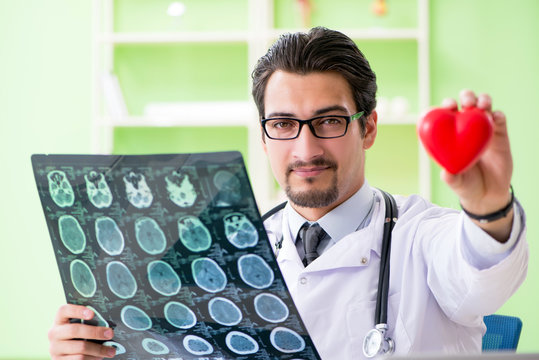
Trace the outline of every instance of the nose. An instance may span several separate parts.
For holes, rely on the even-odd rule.
[[[307,162],[313,159],[323,155],[324,152],[322,144],[323,139],[315,137],[312,131],[308,125],[304,125],[301,129],[300,133],[296,139],[290,140],[294,142],[292,149],[292,156],[297,159]]]

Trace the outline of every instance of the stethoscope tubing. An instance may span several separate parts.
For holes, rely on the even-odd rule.
[[[386,217],[384,220],[384,228],[380,264],[378,288],[375,315],[374,324],[387,324],[388,295],[389,291],[390,267],[391,239],[392,231],[396,221],[396,204],[394,198],[382,190],[380,190],[382,193],[384,198],[386,209]]]

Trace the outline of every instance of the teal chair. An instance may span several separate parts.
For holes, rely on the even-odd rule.
[[[493,314],[494,315],[485,316],[484,321],[487,328],[486,332],[482,340],[482,352],[495,351],[516,351],[522,327],[522,322],[518,317]]]

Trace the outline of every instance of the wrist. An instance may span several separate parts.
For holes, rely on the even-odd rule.
[[[511,211],[513,207],[514,201],[514,192],[512,186],[510,186],[510,199],[508,203],[503,207],[499,208],[496,210],[491,212],[479,214],[466,209],[464,207],[461,202],[460,204],[463,211],[467,216],[481,224],[485,224],[493,222],[504,218],[508,216]]]

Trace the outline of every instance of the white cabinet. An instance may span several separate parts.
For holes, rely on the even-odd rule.
[[[275,185],[260,145],[260,134],[257,111],[250,97],[250,74],[257,60],[281,33],[301,30],[277,28],[274,12],[278,4],[270,0],[234,0],[230,2],[212,1],[215,5],[208,19],[201,15],[205,9],[195,8],[207,2],[185,0],[187,11],[191,5],[199,12],[181,24],[173,21],[183,21],[166,15],[167,6],[174,1],[156,0],[93,0],[93,107],[93,150],[97,153],[110,153],[113,148],[112,130],[116,127],[167,127],[228,125],[233,126],[246,126],[248,135],[248,165],[251,181],[262,212],[276,203]],[[124,46],[146,46],[153,52],[157,46],[212,46],[218,49],[235,46],[240,47],[245,55],[243,77],[245,93],[238,99],[228,99],[226,91],[222,91],[224,99],[192,99],[185,101],[147,103],[143,110],[129,111],[124,98],[130,84],[124,84],[119,76],[122,87],[118,85],[116,74],[121,68],[115,55],[117,48]],[[414,109],[426,109],[429,104],[428,9],[428,0],[417,0],[416,26],[411,28],[354,28],[336,28],[357,41],[411,41],[417,43],[417,105]],[[418,161],[420,194],[430,198],[430,160],[420,148]],[[388,114],[380,120],[380,124],[415,124],[418,114],[406,112],[397,119]],[[234,17],[230,20],[218,17],[224,3],[237,7],[237,11],[232,10]],[[122,12],[132,11],[131,23],[126,25]],[[158,6],[162,7],[158,16],[144,13],[153,11]],[[219,118],[205,115],[219,113]],[[383,107],[384,101],[378,101]]]

